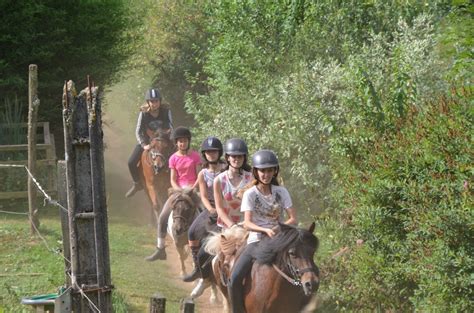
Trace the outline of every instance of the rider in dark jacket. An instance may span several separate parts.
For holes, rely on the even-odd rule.
[[[147,129],[155,130],[160,128],[169,133],[173,129],[171,113],[170,109],[163,106],[162,103],[162,98],[158,89],[149,89],[145,95],[145,99],[146,103],[140,109],[136,129],[136,136],[138,143],[135,147],[129,159],[128,164],[129,170],[133,180],[133,184],[129,191],[125,195],[127,198],[132,196],[139,190],[144,189],[141,183],[137,165],[143,151],[150,149],[150,139],[147,133]]]

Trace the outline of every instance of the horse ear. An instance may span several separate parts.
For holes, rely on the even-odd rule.
[[[310,233],[313,233],[315,229],[315,222],[313,222],[310,226],[308,230]]]

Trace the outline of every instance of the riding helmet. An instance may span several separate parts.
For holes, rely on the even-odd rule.
[[[202,142],[201,147],[201,152],[203,156],[204,159],[206,159],[205,155],[205,151],[215,150],[219,151],[219,158],[222,156],[223,152],[223,147],[221,142],[218,138],[213,136],[209,136]]]
[[[279,162],[276,155],[273,151],[269,150],[258,150],[252,157],[252,165],[254,168],[261,169],[270,168],[279,166]]]
[[[189,129],[185,127],[181,126],[175,128],[172,136],[175,141],[179,138],[188,138],[190,141],[191,139],[191,133]]]
[[[225,144],[224,150],[225,154],[230,155],[247,155],[248,153],[248,148],[246,144],[242,139],[234,138],[226,141]]]
[[[153,88],[148,90],[147,91],[145,94],[145,101],[153,100],[157,100],[161,101],[161,95],[158,89]]]

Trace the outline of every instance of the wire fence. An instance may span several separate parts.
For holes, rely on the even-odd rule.
[[[49,204],[53,205],[58,207],[65,212],[68,213],[68,209],[61,205],[58,201],[53,199],[50,195],[47,194],[38,181],[32,174],[26,165],[0,164],[0,167],[20,168],[24,168],[29,176],[32,180],[39,191],[43,194],[44,200],[44,205]],[[38,236],[42,241],[48,251],[60,256],[69,264],[71,264],[70,260],[65,257],[63,253],[60,252],[56,249],[50,247],[47,241],[36,226],[32,219],[29,213],[0,210],[0,213],[8,214],[21,215],[26,215]],[[101,312],[90,298],[86,294],[82,288],[76,283],[73,284],[75,288],[88,302],[89,307],[95,312]],[[67,274],[73,282],[75,281],[69,273]]]

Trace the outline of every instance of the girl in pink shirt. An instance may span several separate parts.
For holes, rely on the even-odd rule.
[[[197,176],[201,162],[200,155],[195,151],[189,149],[191,140],[191,133],[189,129],[181,126],[173,130],[173,138],[177,147],[177,151],[169,158],[170,178],[170,182],[173,189],[196,188],[198,183]],[[165,241],[167,230],[168,219],[171,212],[171,207],[169,198],[164,205],[159,217],[158,227],[157,250],[151,255],[144,259],[147,261],[166,260]]]

